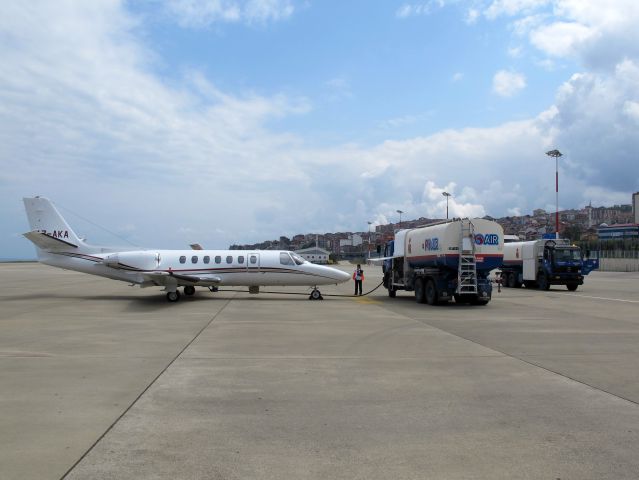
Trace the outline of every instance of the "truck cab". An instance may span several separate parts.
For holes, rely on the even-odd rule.
[[[588,260],[584,261],[580,247],[567,244],[560,244],[551,240],[545,243],[543,253],[543,257],[538,276],[538,282],[541,289],[547,289],[551,285],[565,285],[569,290],[573,291],[577,289],[578,285],[582,285],[584,280],[584,276],[594,269],[598,267],[598,260]]]

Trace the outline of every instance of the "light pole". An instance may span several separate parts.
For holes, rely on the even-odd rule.
[[[556,173],[555,177],[556,183],[556,212],[555,219],[556,227],[555,238],[559,240],[559,212],[558,189],[558,158],[562,156],[562,153],[556,149],[546,152],[546,155],[550,156],[555,158],[556,164]]]
[[[448,205],[449,197],[452,196],[450,193],[446,192],[442,192],[442,195],[446,197],[446,218],[448,221],[449,215],[449,210]]]
[[[404,214],[404,212],[400,210],[396,210],[397,213],[399,213],[399,228],[401,231],[401,216],[403,212]]]
[[[369,263],[370,265],[371,251],[371,228],[372,222],[370,221],[368,221],[368,234],[369,232],[368,239],[368,257]]]

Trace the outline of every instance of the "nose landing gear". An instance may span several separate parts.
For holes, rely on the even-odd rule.
[[[322,296],[320,291],[315,287],[314,287],[309,297],[309,300],[323,300],[323,296]]]

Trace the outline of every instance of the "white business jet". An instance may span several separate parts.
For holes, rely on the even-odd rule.
[[[312,264],[293,252],[261,250],[125,250],[109,247],[89,245],[76,235],[49,199],[38,197],[23,199],[31,231],[23,235],[35,244],[39,261],[48,265],[128,282],[141,287],[162,286],[169,302],[176,302],[181,298],[177,287],[183,287],[184,295],[194,295],[196,286],[207,287],[214,292],[221,286],[247,286],[250,293],[259,293],[259,286],[308,286],[313,288],[309,298],[315,300],[323,298],[316,286],[341,283],[351,279],[349,274],[334,268]]]

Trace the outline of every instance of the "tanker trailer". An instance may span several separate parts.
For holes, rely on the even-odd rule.
[[[418,228],[397,231],[394,239],[385,246],[383,263],[384,283],[390,297],[395,297],[397,290],[414,291],[416,302],[432,305],[447,302],[454,298],[456,302],[486,305],[491,299],[492,285],[488,277],[490,271],[501,266],[503,257],[503,228],[495,222],[482,219],[470,219],[466,218],[442,222]]]

